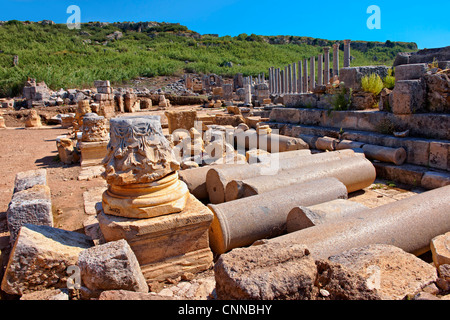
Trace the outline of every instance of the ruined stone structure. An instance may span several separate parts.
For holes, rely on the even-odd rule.
[[[81,166],[83,167],[96,165],[100,165],[106,153],[106,149],[109,139],[109,134],[107,128],[107,119],[94,113],[88,113],[83,116],[82,135],[81,140],[78,146],[81,153]]]
[[[169,143],[162,133],[159,116],[148,116],[146,117],[131,117],[113,118],[110,122],[111,137],[104,162],[105,170],[103,176],[108,183],[108,188],[103,195],[103,212],[98,215],[101,230],[107,242],[124,238],[129,243],[137,258],[147,281],[176,277],[186,272],[193,273],[207,269],[212,261],[212,254],[208,245],[208,229],[213,217],[211,212],[193,196],[189,192],[185,183],[178,179],[178,172],[180,165],[176,160]],[[136,233],[130,230],[141,230]]]

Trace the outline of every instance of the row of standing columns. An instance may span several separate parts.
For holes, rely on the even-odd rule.
[[[325,85],[331,82],[332,76],[339,76],[339,43],[333,44],[333,74],[330,73],[330,47],[323,47],[323,54],[319,54],[317,58],[317,82],[316,79],[316,66],[315,68],[316,57],[312,57],[308,59],[301,60],[288,65],[283,68],[277,68],[273,67],[269,68],[269,87],[270,93],[277,94],[289,94],[306,93],[315,89],[316,85]],[[350,40],[344,40],[344,59],[343,63],[344,67],[350,67]],[[308,64],[309,66],[309,74],[308,71]]]

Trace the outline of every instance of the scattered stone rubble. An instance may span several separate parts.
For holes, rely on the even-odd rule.
[[[86,208],[85,234],[54,228],[50,193],[45,170],[18,173],[7,215],[11,251],[1,285],[2,292],[24,300],[36,299],[165,300],[175,299],[354,300],[450,299],[450,221],[448,217],[450,146],[448,139],[448,111],[449,79],[442,60],[432,69],[429,61],[415,61],[412,54],[403,65],[397,61],[395,88],[372,101],[358,92],[362,76],[375,73],[383,77],[388,73],[388,66],[350,68],[350,40],[344,40],[344,69],[335,68],[339,55],[334,45],[332,70],[327,46],[317,60],[318,73],[316,82],[315,57],[281,68],[269,68],[268,81],[263,73],[254,78],[237,74],[231,82],[216,75],[187,75],[181,80],[151,94],[140,90],[112,88],[109,81],[95,81],[95,90],[50,92],[45,85],[29,80],[23,92],[29,107],[66,103],[77,103],[76,114],[60,117],[65,126],[73,126],[73,135],[57,138],[57,146],[61,161],[72,164],[81,156],[81,167],[102,167],[97,173],[105,179],[107,186],[84,195]],[[349,204],[348,195],[372,184],[377,176],[390,170],[412,182],[416,179],[433,190],[372,209]],[[327,112],[342,83],[359,93],[360,105],[377,103],[378,98],[383,99],[380,112],[332,111],[334,118]],[[167,94],[189,95],[193,92],[208,95],[210,100],[203,107],[226,108],[221,115],[199,116],[195,110],[176,112],[168,109],[175,99]],[[116,112],[136,113],[154,106],[166,112],[169,134],[163,134],[159,116],[114,117]],[[398,135],[372,134],[374,124],[386,119],[409,124]],[[405,166],[431,165],[432,169],[415,169],[413,177],[407,176]],[[33,108],[28,123],[39,127],[39,116]],[[429,250],[432,256],[432,264],[418,257]],[[111,34],[110,39],[117,39],[121,34]],[[434,125],[424,129],[423,121]],[[428,137],[417,136],[419,130]]]

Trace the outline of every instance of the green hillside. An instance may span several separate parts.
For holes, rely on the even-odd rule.
[[[65,24],[46,24],[11,20],[0,25],[0,96],[13,96],[19,94],[27,77],[35,78],[38,82],[45,81],[50,88],[54,89],[92,86],[94,80],[107,79],[116,84],[141,76],[148,77],[163,75],[180,75],[185,72],[200,73],[214,73],[224,76],[232,76],[239,72],[245,75],[256,75],[262,72],[267,73],[269,66],[282,67],[290,63],[322,53],[322,46],[331,46],[335,41],[292,36],[263,36],[242,34],[236,37],[209,35],[201,35],[178,24],[148,22],[142,23],[116,23],[112,24],[93,22],[82,24],[81,30],[69,30]],[[398,52],[417,51],[416,43],[388,42],[384,43],[355,41],[352,45],[353,66],[382,64],[391,65]],[[19,64],[13,67],[13,57],[19,55]],[[122,33],[114,37],[114,32]],[[341,51],[341,67],[343,54]]]

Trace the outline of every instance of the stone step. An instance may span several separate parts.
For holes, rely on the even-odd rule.
[[[373,162],[376,169],[377,178],[380,178],[413,186],[420,187],[427,189],[433,189],[445,186],[450,184],[450,173],[445,171],[437,170],[431,170],[426,167],[408,164],[404,164],[399,166],[381,162]]]
[[[272,129],[278,129],[280,134],[288,136],[297,137],[301,135],[325,136],[349,140],[369,144],[394,148],[404,147],[407,153],[406,163],[420,166],[429,167],[435,169],[450,171],[450,140],[429,139],[409,137],[401,138],[390,135],[373,132],[357,130],[351,130],[347,129],[343,130],[339,128],[314,125],[291,124],[283,122],[267,122]]]

